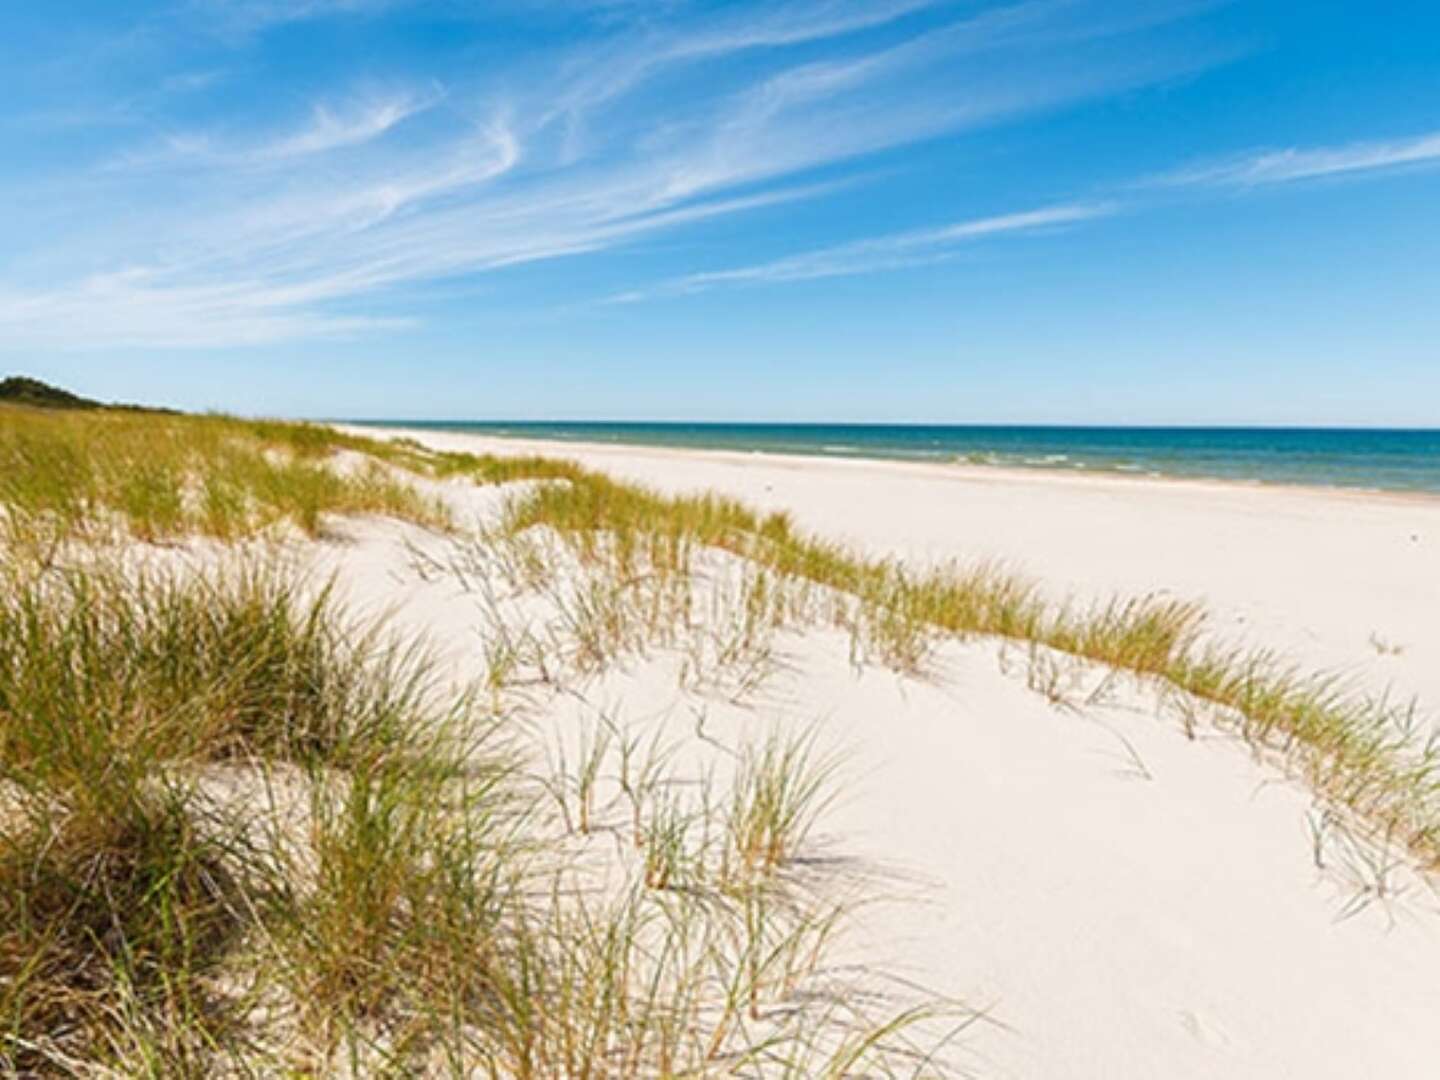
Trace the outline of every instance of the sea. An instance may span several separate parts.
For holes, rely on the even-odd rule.
[[[1440,495],[1440,430],[1201,427],[1135,427],[625,422],[360,421],[376,425],[548,440],[979,465],[1013,468],[1219,479],[1256,483],[1325,486]]]

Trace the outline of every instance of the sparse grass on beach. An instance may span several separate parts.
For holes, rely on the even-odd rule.
[[[638,552],[658,543],[671,550],[719,549],[764,567],[783,580],[809,582],[854,598],[856,605],[842,620],[888,664],[901,670],[920,671],[935,633],[995,637],[1042,647],[1039,662],[1053,666],[1056,652],[1158,682],[1206,708],[1210,719],[1262,751],[1277,755],[1322,795],[1370,822],[1376,834],[1406,846],[1427,865],[1440,867],[1440,745],[1420,733],[1412,707],[1350,694],[1331,677],[1306,675],[1265,650],[1233,649],[1206,635],[1203,607],[1161,596],[1117,600],[1090,609],[1052,604],[1028,582],[995,566],[915,572],[889,561],[871,559],[799,533],[785,515],[760,515],[737,501],[712,495],[666,496],[596,474],[579,473],[564,482],[539,486],[513,504],[506,527],[517,533],[541,526],[566,537],[581,558],[594,561],[610,548]],[[1055,672],[1047,682],[1060,692]]]
[[[711,494],[667,496],[556,461],[557,482],[537,485],[512,503],[502,529],[485,542],[492,548],[525,544],[538,530],[559,536],[593,576],[591,598],[604,597],[604,605],[578,603],[577,641],[596,661],[667,638],[690,609],[635,599],[658,584],[685,596],[700,551],[724,551],[768,573],[774,595],[793,599],[778,605],[773,627],[835,624],[851,632],[854,652],[910,674],[922,674],[938,634],[994,637],[1031,646],[1030,682],[1057,703],[1065,697],[1065,655],[1156,682],[1184,703],[1186,731],[1192,733],[1200,709],[1211,722],[1238,735],[1259,751],[1276,755],[1320,794],[1369,822],[1376,835],[1404,845],[1427,865],[1440,867],[1440,747],[1417,730],[1414,706],[1355,695],[1326,675],[1307,675],[1265,650],[1232,648],[1206,634],[1206,613],[1200,605],[1154,594],[1083,608],[1049,602],[1032,583],[995,565],[918,571],[866,557],[798,531],[786,514],[758,514],[739,501]],[[739,633],[758,643],[744,605],[731,605],[700,620],[712,636]],[[449,455],[453,469],[482,477],[497,472],[483,457],[464,470],[461,455]],[[819,603],[809,585],[849,598],[847,604]]]
[[[833,782],[839,759],[822,754],[817,747],[818,729],[792,736],[773,734],[761,744],[742,749],[726,824],[726,866],[742,888],[766,881],[797,856],[835,791]]]

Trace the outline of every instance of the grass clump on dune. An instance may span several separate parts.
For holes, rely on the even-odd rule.
[[[422,494],[402,471],[421,460],[398,447],[352,438],[317,426],[124,411],[52,411],[0,406],[0,498],[11,543],[48,550],[71,540],[102,540],[120,532],[145,541],[164,541],[197,534],[227,540],[251,536],[285,520],[314,536],[325,513],[379,513],[427,524],[446,524],[449,518],[442,504]],[[335,456],[344,450],[356,455],[343,469]]]
[[[233,950],[265,928],[283,891],[264,851],[203,792],[207,766],[265,763],[331,769],[392,752],[401,725],[420,725],[420,673],[402,652],[385,652],[365,636],[352,645],[327,593],[308,598],[279,576],[260,569],[202,578],[165,577],[93,567],[56,574],[11,573],[0,606],[0,1059],[18,1072],[82,1072],[89,1069],[191,1070],[239,1020],[238,1004],[222,993],[216,976]]]
[[[25,719],[0,728],[0,753],[8,767],[79,770],[133,757],[217,761],[257,754],[294,761],[342,761],[392,737],[418,698],[417,675],[402,652],[377,660],[379,646],[340,617],[328,588],[303,596],[299,584],[255,563],[200,578],[93,566],[37,577],[17,576],[0,603],[0,712]],[[75,782],[94,782],[77,771]]]
[[[8,807],[0,866],[0,1061],[11,1074],[67,1073],[163,1061],[173,1068],[195,1068],[207,1042],[219,1037],[232,1020],[208,981],[244,929],[243,900],[233,873],[236,861],[222,839],[203,836],[197,826],[198,812],[187,792],[132,775],[115,775],[101,788],[28,791]]]

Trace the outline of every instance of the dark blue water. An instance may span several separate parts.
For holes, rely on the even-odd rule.
[[[992,465],[1026,468],[1093,471],[1343,487],[1440,494],[1440,430],[1410,430],[983,426],[554,422],[393,422],[381,425],[540,439]]]

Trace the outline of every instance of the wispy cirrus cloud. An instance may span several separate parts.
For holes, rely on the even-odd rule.
[[[744,267],[686,275],[648,288],[628,291],[609,298],[610,303],[628,303],[663,296],[685,295],[736,285],[800,281],[911,268],[954,257],[965,245],[997,235],[1051,230],[1107,216],[1117,211],[1115,204],[1067,204],[981,218],[836,245]]]
[[[202,130],[167,133],[156,145],[126,153],[110,164],[112,168],[153,168],[164,165],[255,166],[270,165],[366,144],[383,136],[406,121],[434,107],[445,96],[438,85],[421,91],[363,95],[339,102],[318,102],[312,105],[305,121],[279,133],[259,138],[236,139]]]
[[[297,127],[260,114],[247,132],[234,124],[173,130],[144,168],[97,170],[66,210],[70,235],[45,235],[32,267],[20,256],[0,276],[0,334],[15,344],[109,343],[177,347],[245,345],[390,331],[409,323],[395,291],[423,283],[617,248],[663,232],[821,196],[865,170],[865,156],[924,139],[948,136],[1192,71],[1214,59],[1129,41],[1162,20],[1161,7],[1183,15],[1194,4],[1031,0],[970,15],[937,0],[892,0],[867,6],[790,1],[707,14],[679,6],[663,20],[634,14],[642,23],[535,56],[490,78],[431,71],[447,88],[444,110],[433,93],[327,94]],[[670,291],[863,272],[940,258],[977,238],[1075,223],[1106,212],[1098,206],[1064,205],[838,245],[739,270],[677,279]],[[294,11],[365,10],[369,5],[317,2]],[[717,66],[712,60],[743,55],[744,63]],[[134,154],[156,149],[153,134]]]
[[[366,143],[385,134],[410,118],[430,108],[444,96],[438,89],[428,95],[406,94],[365,101],[340,108],[320,103],[313,107],[309,124],[302,129],[256,149],[253,153],[262,158],[283,160]]]
[[[1361,141],[1335,146],[1268,150],[1222,161],[1198,164],[1152,178],[1150,185],[1175,187],[1204,185],[1249,187],[1396,169],[1408,166],[1440,164],[1440,130],[1398,139]]]
[[[183,268],[136,267],[89,276],[60,290],[20,291],[0,287],[0,327],[13,327],[16,340],[39,346],[60,347],[103,340],[110,347],[196,348],[262,345],[288,341],[349,338],[411,327],[416,320],[404,315],[359,315],[335,312],[328,306],[399,284],[443,277],[459,271],[491,271],[514,265],[592,252],[652,232],[809,196],[812,189],[798,188],[628,216],[582,226],[570,221],[547,226],[542,214],[517,214],[484,245],[458,239],[458,217],[415,220],[399,235],[377,244],[369,234],[355,233],[351,245],[331,243],[273,264],[263,276],[240,276],[248,255],[236,260],[236,273],[197,277]],[[512,216],[497,208],[496,221]]]
[[[626,93],[668,67],[762,49],[775,49],[819,41],[884,25],[920,11],[943,4],[946,0],[877,0],[866,5],[831,2],[815,4],[776,3],[761,11],[745,7],[678,28],[674,25],[646,26],[593,56],[573,58],[569,72],[578,77],[558,101],[555,111],[562,114],[579,108],[592,109]]]

